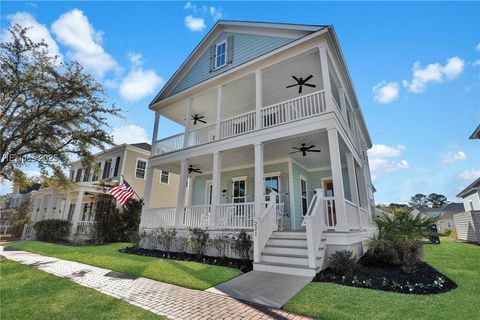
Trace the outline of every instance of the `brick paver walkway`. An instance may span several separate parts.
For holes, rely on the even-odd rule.
[[[99,291],[160,315],[166,316],[170,319],[183,319],[188,320],[205,319],[309,319],[285,311],[244,302],[225,296],[207,292],[184,288],[144,278],[131,276],[106,269],[75,262],[40,255],[23,251],[11,251],[0,246],[0,254],[11,260],[36,267],[41,270],[70,280],[79,284]]]

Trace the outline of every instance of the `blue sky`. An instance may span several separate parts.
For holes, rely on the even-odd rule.
[[[467,139],[480,122],[480,6],[479,2],[459,3],[438,2],[406,3],[251,2],[1,2],[1,19],[2,39],[6,28],[13,21],[34,25],[32,36],[46,38],[66,60],[74,58],[84,62],[92,73],[105,85],[110,100],[125,110],[126,121],[113,118],[111,122],[117,142],[150,141],[153,124],[153,114],[146,108],[149,102],[218,19],[252,20],[315,24],[333,24],[339,38],[374,145],[370,157],[377,202],[406,202],[415,193],[443,193],[453,201],[457,192],[480,175],[480,142]],[[175,127],[161,122],[161,136],[168,136],[175,133]],[[8,192],[8,183],[0,187],[0,193]]]

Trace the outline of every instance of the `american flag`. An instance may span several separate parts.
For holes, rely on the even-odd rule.
[[[109,189],[108,193],[114,197],[118,202],[124,206],[128,200],[132,198],[134,194],[134,191],[132,187],[128,184],[126,180],[124,180],[123,184],[113,187]]]

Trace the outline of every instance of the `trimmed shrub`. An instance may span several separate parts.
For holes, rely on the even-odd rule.
[[[169,252],[176,237],[176,229],[171,227],[169,228],[165,228],[161,227],[158,236],[158,241],[165,251]]]
[[[71,224],[68,220],[50,219],[46,219],[48,220],[44,220],[36,222],[33,227],[35,229],[37,238],[38,240],[50,242],[53,241],[61,241],[66,240],[70,234]]]
[[[180,252],[184,252],[184,253],[188,252],[188,238],[184,237],[177,237],[175,243],[175,247],[176,251]]]
[[[354,256],[352,251],[346,250],[341,250],[343,251],[338,251],[332,254],[329,259],[330,267],[335,274],[339,276],[351,276],[358,268],[357,262],[357,258]]]
[[[233,236],[232,241],[232,250],[238,254],[241,259],[246,260],[251,260],[250,255],[250,251],[253,243],[251,237],[245,230],[241,230],[241,232]]]
[[[209,234],[207,229],[195,228],[193,229],[189,229],[189,234],[187,240],[188,244],[194,253],[198,255],[205,255],[209,237]]]
[[[226,256],[227,250],[230,244],[230,238],[228,235],[224,234],[218,234],[213,240],[213,244],[219,255],[219,256],[224,257]]]

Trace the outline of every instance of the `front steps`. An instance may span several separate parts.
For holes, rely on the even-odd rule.
[[[313,269],[308,266],[308,259],[307,238],[306,233],[303,229],[302,231],[279,231],[273,232],[261,254],[261,262],[253,264],[254,270],[311,277],[313,278],[320,269],[320,268]],[[317,259],[318,265],[322,265],[322,260],[325,252],[325,239],[322,239],[322,244],[317,254]]]

